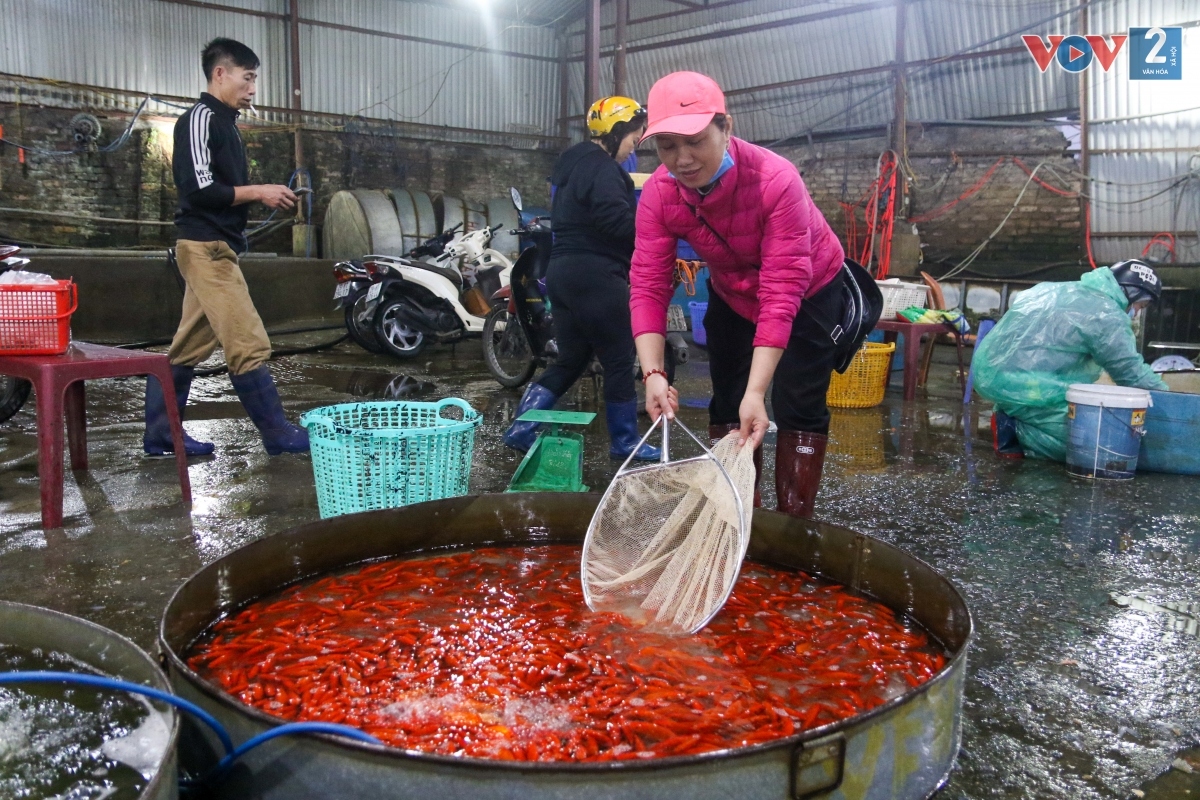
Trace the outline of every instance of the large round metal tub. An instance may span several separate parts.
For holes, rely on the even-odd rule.
[[[942,642],[952,657],[934,679],[866,714],[765,745],[699,756],[635,762],[580,764],[513,763],[435,756],[320,737],[279,740],[252,752],[223,788],[221,797],[281,800],[357,797],[385,800],[417,797],[534,800],[593,798],[823,798],[924,798],[944,783],[959,747],[961,703],[972,620],[960,593],[930,566],[892,546],[844,528],[799,520],[773,512],[755,511],[749,559],[804,570],[842,583],[913,617]],[[217,618],[287,585],[363,561],[452,547],[563,543],[581,543],[599,496],[592,494],[507,494],[457,498],[324,520],[256,541],[203,568],[178,590],[165,611],[160,638],[176,693],[209,709],[240,742],[278,723],[235,700],[185,666],[180,654]],[[200,769],[215,758],[214,741],[181,750],[184,766]]]
[[[171,689],[155,661],[131,641],[106,628],[76,617],[39,607],[0,601],[0,641],[25,649],[39,648],[66,654],[111,677],[166,691]],[[177,743],[179,733],[179,721],[175,708],[156,702],[155,707],[171,716],[171,734],[167,752],[157,772],[139,796],[140,800],[175,800],[178,796]]]

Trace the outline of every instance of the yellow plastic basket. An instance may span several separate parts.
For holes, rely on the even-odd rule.
[[[843,374],[833,373],[827,395],[827,403],[830,407],[843,408],[867,408],[881,404],[886,390],[889,362],[895,350],[895,343],[882,343],[866,342],[863,347],[855,356],[851,364]]]

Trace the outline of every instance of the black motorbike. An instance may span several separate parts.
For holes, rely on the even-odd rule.
[[[371,353],[382,353],[383,349],[374,335],[371,316],[367,311],[367,301],[366,296],[373,283],[372,277],[362,261],[351,260],[339,262],[334,266],[334,275],[337,283],[334,294],[335,307],[344,309],[344,320],[350,338],[361,347]]]
[[[496,292],[491,298],[493,308],[485,320],[482,336],[485,364],[494,378],[505,388],[516,388],[528,382],[538,369],[547,367],[557,356],[557,346],[554,340],[552,309],[546,290],[545,278],[550,259],[553,242],[551,220],[537,217],[526,220],[520,193],[512,187],[511,198],[522,222],[521,227],[509,232],[530,243],[521,253],[511,272],[509,285]],[[668,332],[664,358],[668,380],[673,382],[677,364],[687,363],[688,346],[678,331]],[[594,358],[590,369],[594,374],[603,373],[599,363]],[[641,368],[635,364],[635,378],[641,380]]]
[[[548,298],[545,289],[545,278],[553,242],[550,220],[537,217],[525,220],[520,193],[515,188],[510,191],[521,222],[520,227],[509,232],[521,237],[522,242],[530,243],[520,254],[510,274],[509,285],[498,290],[491,296],[492,309],[485,319],[482,335],[485,365],[496,380],[507,388],[515,388],[528,383],[537,369],[546,367],[557,355]]]
[[[32,388],[31,382],[18,378],[9,376],[0,376],[0,422],[6,421],[18,412],[27,400]],[[13,269],[22,269],[29,263],[29,259],[19,257],[20,247],[12,245],[0,245],[0,273]]]

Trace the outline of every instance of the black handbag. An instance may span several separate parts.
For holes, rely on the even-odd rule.
[[[801,308],[830,336],[836,347],[835,371],[841,374],[849,367],[867,336],[874,328],[881,316],[883,308],[883,299],[881,291],[868,271],[852,259],[846,257],[840,276],[843,302],[841,320],[830,320],[820,315],[810,306],[802,304]]]

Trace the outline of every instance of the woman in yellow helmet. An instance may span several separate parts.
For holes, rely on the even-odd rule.
[[[634,247],[636,202],[633,181],[621,165],[633,152],[646,127],[646,112],[638,102],[628,97],[607,97],[593,104],[586,115],[590,140],[569,148],[559,157],[551,181],[555,188],[552,209],[554,243],[546,278],[558,351],[557,360],[525,392],[515,416],[532,409],[550,409],[582,374],[595,354],[603,365],[606,415],[611,457],[623,460],[634,450],[640,438],[637,429],[637,399],[633,374],[635,355],[629,307],[629,268]],[[537,424],[514,422],[503,438],[507,446],[526,452],[536,438]],[[659,460],[658,449],[643,445],[636,457],[642,460]]]

